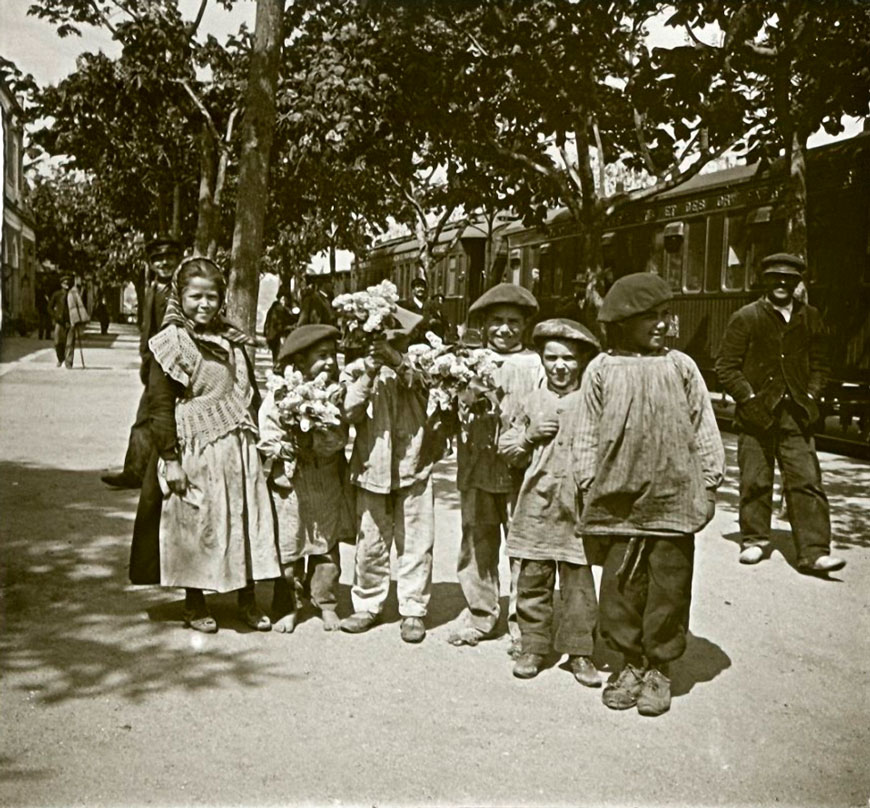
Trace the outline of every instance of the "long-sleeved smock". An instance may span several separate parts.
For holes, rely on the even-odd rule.
[[[508,404],[515,412],[510,425],[499,437],[499,455],[511,466],[525,470],[513,513],[507,540],[508,557],[536,560],[554,560],[580,564],[589,563],[583,541],[578,532],[581,503],[572,456],[572,446],[580,415],[579,390],[560,397],[547,388],[538,388]],[[544,441],[530,442],[525,435],[532,418],[538,415],[558,418],[559,428],[555,436]]]
[[[355,534],[352,498],[352,490],[348,483],[348,466],[344,451],[348,438],[348,427],[343,424],[312,432],[295,439],[280,421],[279,409],[270,391],[263,401],[258,418],[260,439],[258,446],[264,458],[264,466],[274,509],[278,544],[282,564],[289,564],[308,555],[325,555],[341,540],[351,540]]]
[[[498,412],[476,413],[457,441],[457,486],[460,491],[474,488],[493,493],[513,493],[519,484],[518,475],[498,454],[499,435],[502,430],[508,427],[514,415],[513,408],[527,394],[544,384],[543,366],[537,352],[525,349],[514,353],[494,354],[497,367],[494,375],[496,384],[504,395]]]
[[[585,534],[615,534],[624,535],[696,533],[706,524],[707,500],[724,479],[725,455],[706,386],[694,361],[682,352],[671,350],[655,356],[622,355],[610,352],[597,355],[585,369],[579,399],[579,428],[574,441],[576,477],[585,500],[580,526]]]
[[[427,416],[428,393],[415,372],[404,362],[396,370],[382,365],[374,375],[367,370],[363,358],[348,364],[340,376],[346,389],[343,408],[344,418],[354,425],[356,433],[350,464],[350,482],[370,492],[385,494],[427,479],[443,449],[443,438],[435,433]]]

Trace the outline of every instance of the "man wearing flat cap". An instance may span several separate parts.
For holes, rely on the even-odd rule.
[[[168,236],[159,236],[147,244],[148,260],[155,276],[145,289],[140,331],[140,378],[143,385],[147,385],[152,357],[148,342],[161,328],[167,305],[173,274],[179,263],[182,254],[180,242]],[[134,423],[131,429],[122,472],[102,475],[101,480],[113,488],[139,488],[151,453],[152,446],[147,405],[147,387],[141,396]]]
[[[813,432],[820,415],[818,403],[827,379],[826,333],[818,310],[794,297],[806,265],[799,256],[781,252],[762,259],[765,296],[741,308],[728,321],[715,367],[724,389],[736,402],[735,426],[738,431],[738,461],[740,472],[740,501],[741,563],[754,564],[763,559],[769,539],[775,460],[779,461],[799,569],[805,573],[823,574],[843,568],[845,561],[830,555],[831,532],[828,501],[823,489],[820,468],[815,450]]]

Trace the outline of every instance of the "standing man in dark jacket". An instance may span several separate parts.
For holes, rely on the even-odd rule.
[[[821,472],[814,446],[813,431],[820,414],[818,403],[827,378],[826,335],[818,310],[794,298],[805,264],[801,258],[783,252],[763,258],[765,296],[735,312],[727,325],[715,367],[725,391],[735,400],[740,478],[740,499],[741,563],[754,564],[762,560],[770,529],[774,464],[779,459],[790,523],[798,554],[798,569],[810,573],[826,573],[843,568],[846,562],[829,554],[831,535],[828,501],[822,487]]]
[[[148,244],[149,261],[155,276],[145,290],[142,317],[140,325],[140,375],[143,385],[147,385],[152,357],[147,341],[160,330],[168,301],[172,277],[181,257],[180,244],[174,239],[167,237],[159,237]],[[134,423],[131,429],[122,472],[102,475],[102,481],[113,488],[139,488],[151,453],[151,441],[147,402],[147,386],[141,396]]]
[[[58,367],[62,366],[65,360],[67,336],[70,324],[69,311],[67,297],[71,285],[69,276],[63,276],[60,282],[60,288],[53,293],[49,303],[49,310],[54,326],[53,335]]]

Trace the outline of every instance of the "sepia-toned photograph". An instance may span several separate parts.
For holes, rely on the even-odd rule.
[[[0,173],[3,177],[0,309],[0,807],[307,807],[870,807],[870,0],[0,0]]]

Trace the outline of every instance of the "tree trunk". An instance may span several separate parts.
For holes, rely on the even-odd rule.
[[[789,177],[786,188],[785,208],[787,217],[786,248],[788,252],[807,258],[807,233],[806,210],[807,193],[806,184],[806,140],[801,138],[796,130],[794,130],[786,154]]]
[[[254,334],[259,283],[259,263],[262,251],[264,223],[268,193],[269,165],[275,120],[276,92],[283,34],[283,0],[257,0],[255,31],[246,94],[246,109],[243,121],[242,140],[234,231],[233,236],[231,270],[228,287],[227,312],[231,320],[250,333]]]
[[[215,221],[216,213],[214,203],[216,176],[216,146],[213,135],[207,125],[203,123],[199,137],[200,179],[198,199],[198,214],[194,245],[194,252],[198,255],[209,255],[209,248],[215,228]]]
[[[173,184],[172,205],[172,210],[171,233],[172,237],[178,240],[181,235],[181,185],[178,181]]]

